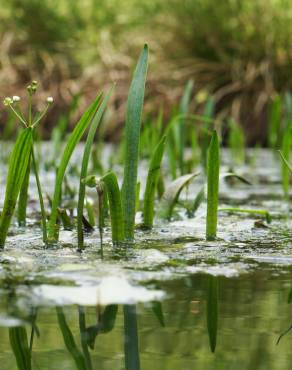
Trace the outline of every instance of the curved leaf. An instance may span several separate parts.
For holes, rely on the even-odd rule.
[[[173,181],[166,189],[161,200],[160,213],[159,212],[160,217],[164,218],[169,219],[172,217],[173,210],[176,203],[177,202],[181,192],[189,183],[191,180],[199,175],[199,171],[198,173],[187,174],[180,177]]]

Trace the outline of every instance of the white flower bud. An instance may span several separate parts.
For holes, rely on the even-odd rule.
[[[19,102],[21,100],[19,96],[13,96],[12,98],[13,102]]]
[[[46,101],[48,101],[46,102],[50,104],[53,103],[54,100],[53,97],[49,96],[51,97],[47,97]]]

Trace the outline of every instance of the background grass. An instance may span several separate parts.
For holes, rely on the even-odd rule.
[[[265,140],[267,107],[276,92],[282,93],[289,90],[292,84],[292,70],[291,66],[292,52],[292,3],[288,0],[227,0],[218,2],[214,0],[87,0],[12,0],[8,1],[0,0],[0,62],[1,96],[17,94],[22,86],[33,79],[39,80],[44,94],[54,95],[56,102],[47,119],[44,131],[50,131],[50,122],[55,122],[64,111],[69,110],[73,96],[81,95],[75,115],[79,115],[100,88],[109,86],[113,81],[117,81],[117,90],[108,113],[107,138],[115,139],[116,127],[123,123],[127,90],[130,78],[129,67],[133,67],[135,59],[145,41],[149,43],[151,54],[151,67],[146,94],[146,110],[150,115],[163,105],[165,118],[170,115],[173,105],[178,103],[185,84],[191,77],[194,81],[196,97],[192,103],[192,110],[200,111],[202,104],[209,94],[214,95],[217,116],[230,116],[242,124],[248,134],[248,143]],[[2,129],[6,119],[5,112],[0,110]],[[72,123],[77,119],[71,115]]]

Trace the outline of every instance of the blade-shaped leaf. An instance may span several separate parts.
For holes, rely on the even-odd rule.
[[[165,141],[166,137],[164,136],[160,141],[156,147],[154,151],[150,160],[149,168],[147,178],[146,186],[144,194],[144,199],[143,216],[144,226],[147,228],[152,228],[153,225],[154,213],[155,193],[160,173],[161,164],[163,156],[165,145]]]
[[[57,242],[56,229],[56,224],[58,213],[58,207],[61,200],[61,196],[62,184],[64,177],[66,169],[72,154],[77,144],[82,137],[86,129],[91,122],[96,112],[100,99],[99,95],[86,111],[81,118],[73,131],[70,136],[65,147],[60,163],[57,173],[53,198],[52,202],[52,206],[51,215],[48,224],[48,238],[49,242]]]
[[[89,160],[94,139],[97,128],[98,128],[104,113],[113,89],[111,89],[108,93],[105,98],[101,103],[94,117],[88,133],[87,138],[85,145],[84,150],[82,161],[80,177],[79,191],[77,211],[77,223],[78,245],[78,249],[83,249],[84,245],[83,224],[82,220],[83,216],[84,203],[85,193],[85,185],[82,181],[83,178],[86,178]]]
[[[4,247],[8,231],[15,208],[18,196],[19,196],[20,190],[26,175],[30,159],[30,155],[32,147],[32,138],[33,130],[30,128],[26,128],[19,135],[15,144],[9,160],[9,166],[6,185],[6,189],[3,209],[1,214],[0,223],[0,247]]]
[[[125,160],[124,175],[122,189],[122,205],[124,217],[124,227],[126,239],[130,240],[134,239],[135,212],[135,200],[137,177],[139,147],[141,120],[144,98],[145,85],[147,72],[148,60],[148,46],[145,45],[140,57],[133,76],[128,96],[126,121],[125,134]]]

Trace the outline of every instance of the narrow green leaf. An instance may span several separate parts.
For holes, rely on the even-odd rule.
[[[148,46],[145,45],[140,57],[133,76],[128,96],[126,121],[125,134],[125,160],[124,175],[122,189],[122,205],[124,217],[124,227],[126,239],[133,240],[134,236],[135,216],[135,200],[137,176],[139,149],[139,143],[141,123],[141,118],[143,107],[144,95],[148,61]]]
[[[39,167],[34,153],[34,149],[32,147],[32,153],[31,151],[32,159],[32,163],[35,175],[35,178],[37,186],[39,199],[40,205],[42,222],[43,242],[47,244],[47,216],[44,204],[42,189],[39,177]]]
[[[186,118],[182,118],[178,121],[180,122],[179,129],[179,164],[181,175],[185,174],[184,173],[184,156],[186,145],[187,135]],[[193,89],[194,85],[194,84],[193,80],[189,80],[186,85],[182,96],[179,108],[179,111],[181,115],[186,116],[189,110],[189,106]]]
[[[165,147],[165,142],[166,138],[164,135],[156,147],[152,155],[150,160],[145,191],[144,194],[144,199],[143,216],[144,226],[147,228],[152,228],[153,225],[154,213],[155,194],[159,178],[161,165],[162,160]]]
[[[290,152],[291,148],[292,140],[291,141],[292,128],[290,124],[288,124],[284,131],[283,135],[282,144],[282,148],[283,157],[287,160],[285,161],[289,162]],[[290,173],[289,169],[284,161],[282,163],[282,185],[284,194],[286,198],[288,197],[289,193],[289,189]]]
[[[209,147],[208,151],[207,164],[207,206],[206,229],[206,236],[207,240],[215,240],[217,233],[217,218],[218,204],[219,182],[220,153],[217,131],[214,130]]]
[[[277,94],[274,99],[271,105],[269,113],[268,122],[268,139],[269,145],[271,148],[275,148],[279,142],[279,136],[281,123],[282,107],[282,100],[281,96]]]
[[[252,215],[259,216],[259,215],[265,217],[267,223],[271,223],[272,219],[272,218],[269,212],[265,210],[253,209],[245,209],[233,207],[234,208],[220,208],[219,210],[220,212],[239,213],[244,213]]]
[[[60,163],[57,173],[54,192],[52,203],[52,208],[50,218],[48,224],[48,242],[56,242],[58,238],[56,234],[56,225],[58,213],[58,207],[61,200],[61,196],[62,184],[64,177],[66,169],[72,154],[76,146],[82,137],[86,129],[91,122],[94,116],[100,101],[100,96],[98,96],[83,115],[74,129],[69,138],[65,147]]]
[[[230,119],[229,124],[229,129],[228,144],[230,151],[232,164],[240,164],[244,163],[245,157],[245,135],[243,130],[241,126],[236,122]]]
[[[19,196],[17,213],[18,225],[21,226],[26,226],[27,205],[28,201],[28,191],[30,176],[30,161],[31,163],[30,159],[28,164],[24,180],[22,185],[21,188]]]
[[[287,167],[292,174],[292,167],[284,156],[282,152],[280,151],[278,151],[283,162]]]
[[[19,135],[15,144],[9,160],[9,166],[6,185],[6,189],[3,208],[0,219],[0,248],[4,247],[8,231],[15,208],[18,196],[24,180],[27,170],[29,163],[30,155],[32,147],[32,134],[33,130],[30,128],[26,128]]]
[[[105,98],[101,103],[94,117],[88,133],[87,138],[84,149],[81,168],[80,179],[78,200],[77,211],[77,226],[78,246],[79,250],[84,248],[84,240],[83,225],[82,220],[84,207],[85,189],[85,185],[82,181],[83,178],[86,178],[90,156],[95,135],[101,121],[107,105],[113,90],[113,87],[108,93]],[[101,100],[101,94],[100,97]]]
[[[111,224],[112,234],[112,238],[113,244],[118,244],[124,241],[125,237],[123,223],[123,213],[121,201],[121,196],[119,187],[116,175],[112,172],[110,172],[104,176],[99,180],[105,184],[108,197],[110,212]]]

